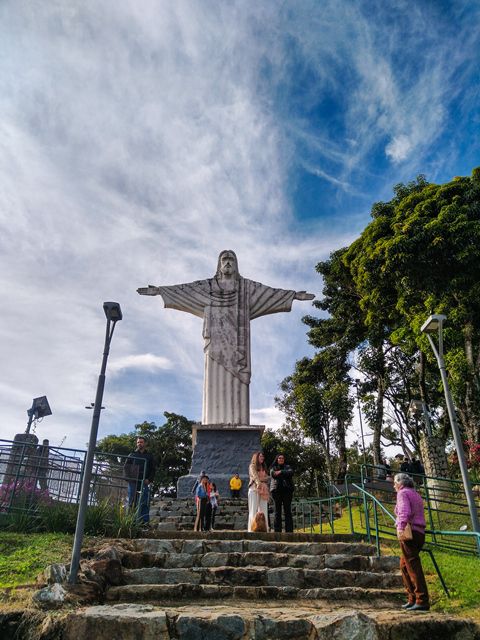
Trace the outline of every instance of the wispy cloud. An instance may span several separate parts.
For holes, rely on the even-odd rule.
[[[148,353],[146,354],[131,355],[121,358],[115,359],[110,362],[109,369],[112,373],[117,373],[129,370],[143,370],[151,373],[160,370],[167,370],[172,368],[172,363],[167,358]]]
[[[163,307],[159,298],[138,297],[135,288],[148,284],[172,284],[212,276],[220,249],[235,248],[243,275],[275,286],[320,291],[321,283],[313,267],[332,250],[351,241],[371,200],[404,175],[389,179],[395,167],[409,177],[444,129],[452,96],[464,107],[460,84],[470,78],[477,52],[473,18],[460,10],[455,19],[462,30],[462,47],[453,46],[458,37],[433,10],[411,2],[399,7],[392,22],[387,7],[378,2],[375,21],[360,2],[246,3],[126,1],[33,3],[22,0],[7,0],[0,5],[0,270],[2,369],[0,399],[3,409],[2,436],[24,428],[26,410],[35,396],[47,393],[54,413],[42,423],[43,434],[57,441],[67,432],[67,443],[85,443],[89,424],[84,406],[93,399],[103,343],[103,300],[118,299],[125,315],[113,338],[107,382],[102,430],[127,430],[136,422],[170,409],[199,418],[203,369],[202,320]],[[311,307],[297,303],[292,314],[258,320],[252,328],[254,375],[252,386],[252,408],[272,406],[277,385],[307,348],[301,317]],[[291,201],[291,186],[303,165],[320,177],[314,218],[303,224]],[[339,199],[326,201],[326,190],[333,190]]]

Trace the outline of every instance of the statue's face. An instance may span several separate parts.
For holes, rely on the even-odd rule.
[[[225,253],[220,256],[220,271],[223,276],[230,277],[237,272],[237,268],[236,259],[234,255],[228,252]]]

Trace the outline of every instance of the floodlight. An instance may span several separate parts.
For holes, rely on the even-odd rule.
[[[31,412],[36,419],[38,419],[52,414],[46,395],[41,397],[35,398],[34,397],[31,409],[30,408],[27,412],[29,416]]]
[[[421,328],[421,332],[429,334],[436,333],[446,320],[448,318],[442,314],[433,314],[424,323]]]
[[[115,302],[104,302],[103,307],[105,314],[108,320],[115,322],[123,319],[122,312],[119,303]]]

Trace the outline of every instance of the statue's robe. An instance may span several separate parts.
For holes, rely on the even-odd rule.
[[[292,290],[275,289],[242,277],[232,281],[226,281],[214,278],[178,285],[157,287],[166,307],[191,313],[204,319],[203,332],[205,360],[205,370],[202,424],[224,424],[249,425],[249,387],[251,375],[250,338],[250,320],[269,314],[290,311],[296,292]]]

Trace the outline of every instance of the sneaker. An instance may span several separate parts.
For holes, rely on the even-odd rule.
[[[414,604],[408,609],[411,611],[422,611],[424,612],[429,611],[430,607],[428,604],[424,605],[418,604]]]
[[[407,602],[401,606],[403,610],[404,609],[407,610],[413,607],[415,603]]]

